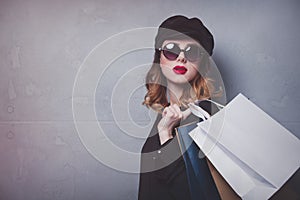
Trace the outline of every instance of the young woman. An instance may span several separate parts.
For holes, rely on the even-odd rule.
[[[208,57],[212,55],[214,44],[213,36],[198,18],[189,18],[182,16],[174,16],[165,20],[159,27],[157,35],[155,39],[155,52],[153,64],[146,77],[146,87],[148,91],[146,95],[143,104],[156,110],[160,113],[142,149],[140,182],[139,187],[139,200],[151,200],[192,199],[191,190],[191,186],[188,179],[186,168],[175,133],[174,129],[180,125],[199,120],[193,116],[188,108],[187,104],[196,100],[206,99],[211,98],[214,94],[214,90],[212,80],[204,76],[207,72],[206,65]],[[210,199],[221,199],[209,170],[204,184],[206,189],[203,193],[215,193],[213,194],[204,194]]]

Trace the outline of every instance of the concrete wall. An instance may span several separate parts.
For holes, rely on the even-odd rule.
[[[118,1],[66,0],[38,1],[0,0],[0,7],[0,163],[0,199],[137,199],[138,174],[119,170],[111,165],[103,164],[81,141],[73,119],[72,104],[72,93],[77,74],[83,61],[98,44],[111,36],[130,29],[148,27],[156,27],[166,18],[174,14],[182,14],[191,17],[196,16],[202,19],[214,35],[216,44],[213,57],[222,75],[226,89],[227,99],[231,100],[240,91],[300,139],[300,94],[298,90],[300,86],[300,61],[299,56],[300,48],[299,31],[300,3],[296,0],[239,1],[235,0],[188,1],[168,0],[137,1],[131,0]],[[130,70],[132,66],[145,65],[145,70],[136,73],[144,75],[152,59],[152,50],[146,49],[138,52],[140,56],[130,54],[126,55],[133,63],[128,63],[121,57],[113,62],[103,75],[103,79],[99,80],[96,92],[96,114],[107,137],[120,148],[130,152],[139,153],[147,132],[132,136],[124,134],[112,115],[111,104],[112,92],[119,78]],[[129,110],[132,120],[121,116],[120,121],[129,130],[133,122],[142,125],[148,125],[150,120],[148,110],[140,105],[145,91],[142,86],[143,76],[133,76],[129,79],[136,80],[139,86],[125,105]],[[91,105],[91,99],[79,96],[78,102],[83,105]],[[102,49],[103,55],[98,59],[103,61],[112,52]],[[82,117],[81,122],[86,125],[95,121]],[[120,168],[128,164],[121,161],[117,164]],[[107,156],[112,152],[106,151]]]

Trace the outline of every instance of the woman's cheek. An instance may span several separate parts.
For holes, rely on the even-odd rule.
[[[188,81],[190,81],[195,78],[198,72],[198,69],[194,67],[192,67],[191,66],[190,71],[188,75]]]

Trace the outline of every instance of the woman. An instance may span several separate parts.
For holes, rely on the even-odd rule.
[[[146,77],[146,86],[148,91],[145,97],[143,104],[160,112],[148,137],[142,149],[141,164],[141,170],[139,190],[139,200],[179,199],[183,199],[187,200],[192,198],[191,192],[191,188],[189,184],[186,168],[175,133],[174,128],[187,123],[197,121],[197,118],[190,114],[187,104],[196,100],[211,98],[214,93],[214,89],[212,85],[212,81],[204,77],[207,70],[206,65],[208,57],[212,55],[214,45],[213,36],[198,18],[193,18],[189,19],[183,16],[174,16],[167,19],[160,25],[155,41],[155,52],[153,64]],[[213,194],[208,194],[208,198],[213,199],[220,199],[219,195],[211,175],[208,170],[207,180],[209,189]],[[209,109],[210,105],[205,109]]]

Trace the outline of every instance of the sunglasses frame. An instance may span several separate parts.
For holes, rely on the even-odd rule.
[[[184,54],[184,56],[188,61],[192,62],[195,62],[199,60],[202,55],[203,57],[204,53],[204,52],[199,49],[201,48],[196,45],[190,45],[183,49],[181,49],[177,43],[171,42],[169,43],[168,43],[162,47],[158,49],[159,51],[163,53],[164,57],[171,61],[173,61],[177,59],[181,52],[185,53]],[[192,46],[196,46],[199,50],[198,54],[199,54],[196,59],[191,59],[188,55],[190,54],[185,54],[188,52],[187,49],[188,48]],[[171,50],[166,49],[166,46],[170,44],[174,44],[179,50],[179,52],[174,52],[170,49]],[[171,53],[175,55],[178,55],[173,59],[172,59],[164,52],[168,52]]]

